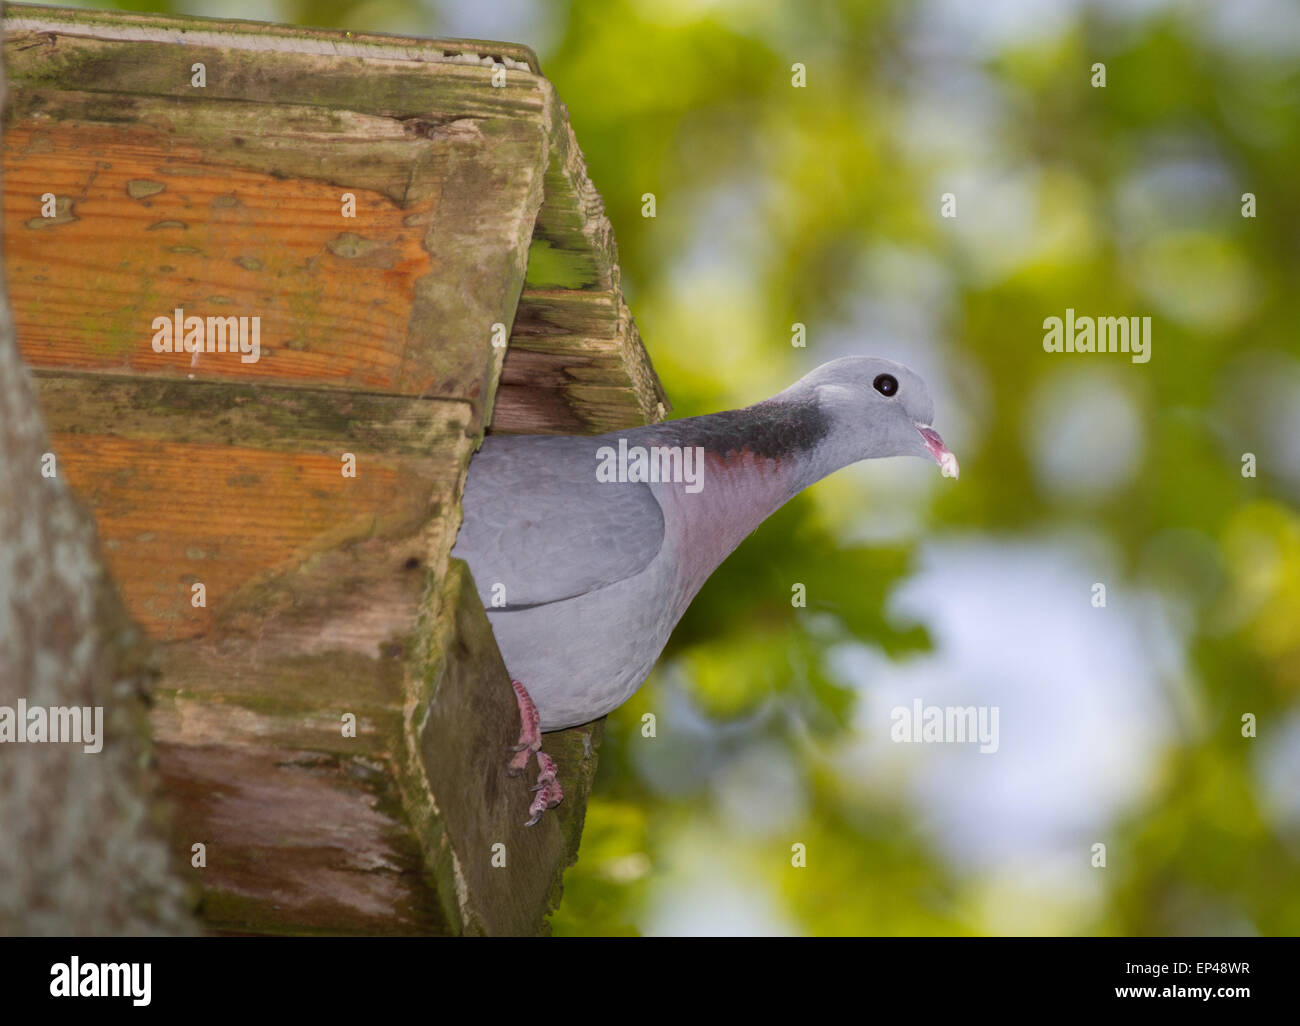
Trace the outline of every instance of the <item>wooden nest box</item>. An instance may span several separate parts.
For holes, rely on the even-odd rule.
[[[484,431],[598,433],[658,419],[667,404],[621,296],[614,238],[559,99],[529,49],[514,44],[396,38],[258,24],[8,4],[5,17],[4,261],[21,352],[35,373],[60,473],[93,508],[107,562],[136,621],[154,641],[161,672],[151,716],[159,769],[171,800],[178,859],[204,845],[201,916],[211,929],[263,933],[537,933],[576,851],[599,738],[596,726],[574,728],[548,743],[565,780],[565,803],[527,831],[528,782],[503,773],[519,722],[508,678],[464,564],[450,560],[466,466]]]

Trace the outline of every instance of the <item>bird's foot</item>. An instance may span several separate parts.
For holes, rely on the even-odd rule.
[[[539,771],[537,783],[530,789],[535,795],[529,809],[531,816],[526,825],[531,826],[537,823],[545,811],[558,805],[563,800],[563,793],[557,777],[557,769],[553,759],[541,750],[540,716],[535,705],[521,681],[512,680],[521,718],[521,730],[518,743],[510,748],[515,754],[509,764],[507,771],[510,776],[518,776],[527,766],[531,756],[536,755]]]
[[[538,822],[545,811],[558,805],[563,800],[563,793],[557,775],[555,763],[547,754],[538,750],[537,759],[540,771],[537,784],[531,789],[536,795],[530,807],[531,819],[524,825],[531,826]]]
[[[521,719],[521,731],[518,743],[510,749],[517,754],[510,761],[507,772],[511,776],[517,776],[525,769],[532,754],[539,751],[541,746],[540,718],[536,707],[521,681],[511,680],[516,697]]]

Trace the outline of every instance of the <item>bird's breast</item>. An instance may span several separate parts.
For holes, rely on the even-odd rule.
[[[673,553],[680,591],[679,600],[688,604],[719,564],[770,515],[796,492],[794,461],[787,459],[764,457],[745,449],[724,454],[705,451],[698,490],[692,491],[677,483],[656,485],[656,496],[664,512],[666,541]]]

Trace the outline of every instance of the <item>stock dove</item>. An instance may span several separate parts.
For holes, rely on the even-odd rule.
[[[607,714],[629,698],[645,680],[682,614],[715,568],[764,520],[798,492],[840,468],[863,459],[915,455],[936,461],[945,476],[957,477],[958,462],[931,426],[934,407],[923,379],[900,364],[876,358],[848,357],[825,363],[771,399],[737,410],[660,423],[597,436],[488,436],[470,464],[462,500],[463,521],[452,553],[469,565],[515,691],[524,726],[509,771],[519,774],[535,752],[539,769],[529,826],[563,798],[554,763],[541,749],[541,733],[580,724]]]

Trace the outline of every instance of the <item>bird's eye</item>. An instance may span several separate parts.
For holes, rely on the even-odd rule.
[[[883,395],[887,397],[893,396],[898,391],[898,382],[894,376],[887,374],[881,374],[875,378],[873,385],[875,389]]]

